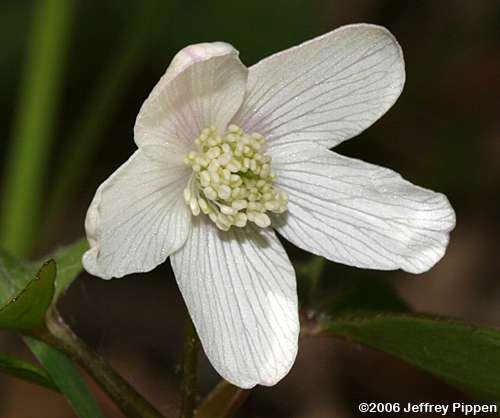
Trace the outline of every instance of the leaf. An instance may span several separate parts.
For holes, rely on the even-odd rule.
[[[52,260],[50,260],[43,265],[35,276],[27,283],[25,287],[16,294],[5,304],[0,309],[0,328],[17,330],[23,332],[28,332],[44,326],[46,312],[51,304],[54,294],[55,287],[54,286],[56,275],[56,263]],[[17,285],[14,274],[14,285]]]
[[[25,341],[59,389],[70,404],[79,418],[102,418],[102,415],[95,401],[71,360],[66,357],[63,353],[40,341],[29,337],[25,337]]]
[[[0,310],[0,327],[13,329],[27,333],[41,327],[45,324],[45,317],[47,310],[56,299],[55,294],[61,295],[82,269],[80,259],[86,245],[84,241],[80,241],[58,251],[54,256],[60,265],[60,269],[56,276],[56,261],[51,260],[43,264],[42,268],[36,273],[36,263],[20,261],[0,250],[0,301],[4,301],[4,306]],[[74,365],[65,355],[48,345],[40,341],[25,336],[25,342],[44,367],[53,384],[60,390],[80,418],[98,418],[102,417],[96,403]]]
[[[65,247],[61,248],[54,253],[52,257],[55,259],[58,268],[58,272],[55,284],[55,301],[60,297],[83,270],[81,259],[83,254],[88,248],[87,239],[83,238],[74,243]]]
[[[439,377],[478,398],[485,401],[500,402],[500,332],[447,319],[437,319],[429,316],[404,313],[382,313],[370,311],[352,313],[345,312],[338,315],[322,318],[317,331],[342,337],[391,354],[398,358],[423,369]]]
[[[0,353],[0,372],[2,372],[9,375],[46,388],[55,391],[59,391],[58,387],[54,383],[45,370],[42,369],[30,363],[6,354]]]
[[[224,380],[222,380],[211,392],[195,412],[194,418],[232,418],[238,409],[246,399],[250,393],[250,390],[244,390],[233,385]]]
[[[20,293],[33,279],[43,261],[33,262],[18,259],[2,249],[0,249],[0,306],[4,305]],[[50,257],[54,259],[57,265],[57,274],[55,280],[55,293],[52,303],[56,302],[83,270],[81,262],[81,258],[83,254],[88,248],[88,243],[84,237],[74,243],[64,247],[60,248],[51,255],[45,258]]]

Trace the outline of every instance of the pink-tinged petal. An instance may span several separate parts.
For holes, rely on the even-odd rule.
[[[298,310],[295,275],[293,268],[281,244],[271,229],[261,229],[250,226],[244,229],[234,227],[228,232],[221,231],[205,217],[198,217],[193,220],[193,226],[185,245],[171,256],[171,262],[179,286],[208,358],[220,375],[230,382],[242,388],[251,388],[257,384],[274,385],[287,374],[296,358],[299,328]]]
[[[321,147],[304,146],[303,149],[290,149],[274,156],[274,165],[277,175],[276,186],[286,192],[289,198],[288,213],[278,216],[273,224],[281,235],[300,248],[334,261],[358,267],[386,270],[401,269],[413,273],[420,273],[429,269],[443,257],[449,240],[449,234],[455,224],[455,213],[444,195],[413,185],[391,170],[339,155]]]
[[[330,148],[345,140],[357,135],[374,123],[393,105],[402,91],[405,79],[404,61],[401,49],[393,35],[383,27],[367,24],[357,24],[342,27],[324,35],[264,59],[250,68],[247,97],[233,122],[248,131],[260,133],[268,139],[270,148],[291,144],[309,143],[321,145]]]
[[[218,42],[188,46],[178,53],[163,76],[144,103],[138,115],[134,130],[135,141],[138,146],[170,144],[175,143],[187,152],[191,150],[195,140],[204,128],[215,126],[221,134],[242,103],[245,92],[248,70],[239,60],[237,51],[228,44]]]
[[[171,152],[165,161],[156,161],[149,158],[139,150],[99,187],[88,210],[85,225],[90,248],[83,256],[83,265],[88,272],[105,279],[122,276],[133,273],[149,271],[166,260],[168,256],[184,244],[191,224],[191,215],[183,200],[182,193],[190,173],[179,156]]]
[[[160,94],[165,88],[168,83],[190,66],[196,63],[215,57],[233,54],[235,50],[230,44],[222,42],[213,42],[209,43],[201,43],[188,46],[179,51],[172,60],[166,71],[151,93],[151,95]]]

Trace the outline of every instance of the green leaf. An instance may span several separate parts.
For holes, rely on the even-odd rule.
[[[25,337],[25,341],[31,350],[42,364],[53,381],[57,386],[70,404],[79,418],[102,418],[102,415],[95,401],[71,360],[66,357],[63,353],[40,341],[29,337]]]
[[[347,339],[391,354],[398,358],[423,369],[439,377],[478,398],[485,401],[500,402],[500,332],[447,319],[438,319],[423,315],[415,315],[407,313],[384,313],[369,311],[352,313],[346,312],[334,316],[322,318],[317,331],[343,337]]]
[[[5,304],[0,309],[0,328],[17,330],[23,332],[28,332],[43,327],[45,323],[45,314],[52,302],[55,290],[56,264],[53,260],[50,260],[43,265],[35,276],[28,282],[24,288],[17,293]],[[16,285],[15,275],[10,277]]]
[[[45,317],[47,310],[51,305],[64,291],[82,270],[80,259],[86,248],[86,242],[82,240],[74,244],[57,251],[54,256],[61,268],[56,269],[56,261],[51,260],[43,264],[37,274],[35,265],[39,264],[21,261],[0,250],[0,301],[4,302],[4,306],[0,310],[0,327],[26,332],[32,331],[45,325]],[[102,416],[93,398],[73,363],[63,353],[40,341],[25,336],[24,340],[46,370],[52,384],[60,390],[80,418],[98,418]]]
[[[54,383],[45,370],[33,365],[30,363],[6,354],[0,353],[0,371],[11,376],[18,378],[31,383],[39,385],[54,391],[59,391],[58,387]]]
[[[58,250],[51,256],[56,260],[58,271],[55,286],[55,301],[60,297],[83,270],[81,259],[83,254],[88,248],[87,239],[83,238],[74,243]]]
[[[36,275],[39,268],[43,263],[42,261],[36,262],[25,261],[14,257],[4,250],[0,248],[0,306],[4,305],[23,291]],[[55,294],[52,303],[55,303],[64,293],[71,284],[77,277],[83,269],[81,262],[81,258],[83,254],[88,248],[87,240],[83,238],[74,243],[59,249],[50,256],[55,260],[57,267],[57,275],[55,279]]]
[[[195,412],[194,418],[232,418],[238,409],[246,399],[250,393],[250,390],[244,390],[233,385],[224,380],[222,380],[211,392]]]

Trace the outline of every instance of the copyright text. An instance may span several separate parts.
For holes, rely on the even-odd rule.
[[[374,402],[369,403],[360,403],[358,406],[359,411],[363,413],[396,413],[400,412],[409,413],[436,413],[444,416],[450,413],[460,413],[466,416],[474,416],[482,414],[493,414],[497,413],[497,404],[468,404],[460,402],[455,402],[447,404],[417,403],[402,403],[394,402],[390,403]]]

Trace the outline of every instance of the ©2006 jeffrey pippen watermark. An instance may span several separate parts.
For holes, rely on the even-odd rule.
[[[436,413],[444,416],[450,413],[476,416],[482,414],[496,414],[498,409],[496,404],[470,404],[459,402],[436,404],[423,402],[419,403],[406,403],[392,402],[388,403],[378,402],[372,402],[368,403],[364,402],[358,405],[359,411],[363,413],[397,413],[401,412],[406,413]]]

